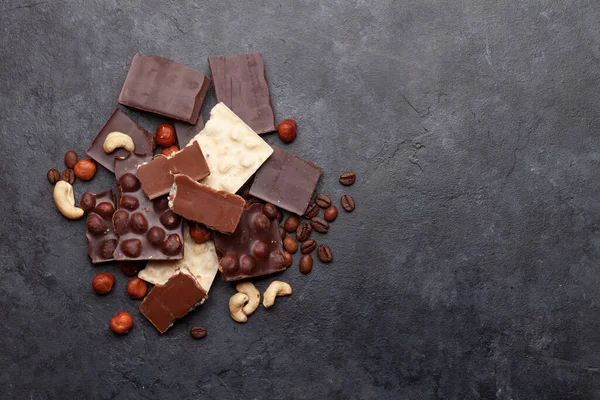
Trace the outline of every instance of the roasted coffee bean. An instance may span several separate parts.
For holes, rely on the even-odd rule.
[[[334,206],[334,205],[330,205],[324,212],[324,219],[329,222],[333,222],[337,217],[338,216],[338,212],[337,207]]]
[[[323,233],[327,233],[329,226],[328,222],[326,221],[322,218],[318,217],[313,217],[315,218],[312,218],[310,223],[313,229],[318,232]]]
[[[344,210],[348,212],[349,212],[353,211],[355,207],[355,203],[353,199],[350,195],[344,194],[341,198],[341,204]]]
[[[140,256],[141,252],[141,241],[138,239],[129,239],[124,241],[121,245],[121,249],[126,256],[128,257],[135,258]]]
[[[271,220],[277,219],[278,211],[276,207],[276,206],[270,203],[266,203],[263,207],[263,213]]]
[[[286,251],[287,251],[292,254],[293,254],[297,251],[298,247],[297,241],[293,238],[293,237],[289,236],[283,240],[283,245]]]
[[[313,263],[313,259],[311,255],[309,254],[305,254],[300,258],[299,265],[299,269],[301,273],[306,274],[310,273],[312,269]]]
[[[88,191],[83,194],[80,200],[80,207],[86,212],[92,210],[96,205],[96,198],[93,193],[92,193]]]
[[[74,183],[75,179],[75,174],[73,170],[71,169],[65,169],[62,173],[62,180],[67,182],[72,185]]]
[[[307,208],[307,209],[304,214],[304,217],[309,218],[309,219],[314,217],[318,215],[319,213],[319,206],[315,203],[311,203]]]
[[[67,151],[64,157],[64,162],[67,168],[72,169],[74,168],[78,161],[78,157],[76,153],[73,151]]]
[[[171,234],[166,237],[166,238],[163,243],[162,252],[168,255],[174,255],[178,253],[182,246],[181,238],[176,234]]]
[[[57,183],[61,178],[60,172],[56,169],[53,168],[48,171],[47,176],[48,181],[53,185]]]
[[[191,336],[195,339],[200,339],[204,338],[207,334],[207,330],[204,327],[198,326],[194,327],[192,327],[190,331]]]
[[[349,186],[355,183],[356,175],[354,172],[344,172],[340,177],[339,181],[342,185]]]
[[[317,254],[320,260],[324,263],[328,263],[332,261],[332,253],[328,245],[324,244],[322,244],[318,246],[317,250]]]
[[[286,232],[284,228],[280,226],[279,229],[279,233],[282,240],[285,239],[286,235]]]
[[[296,231],[296,236],[297,240],[302,242],[303,241],[307,240],[310,236],[312,229],[311,225],[307,222],[304,222],[300,223]]]
[[[147,232],[146,236],[148,240],[152,245],[157,247],[162,245],[166,236],[166,233],[164,229],[160,227],[156,226],[154,226]]]
[[[323,194],[320,194],[316,196],[315,202],[318,206],[322,208],[326,208],[330,206],[331,204],[331,198]]]
[[[284,252],[284,264],[285,268],[289,268],[292,265],[293,261],[292,255],[288,252],[286,252],[288,251]]]
[[[289,216],[286,220],[284,225],[284,229],[288,232],[295,232],[297,229],[299,225],[299,219],[295,216]]]
[[[316,241],[312,239],[308,239],[307,241],[302,242],[301,247],[301,251],[303,254],[307,254],[312,252],[313,251],[314,251],[317,246],[317,242]]]

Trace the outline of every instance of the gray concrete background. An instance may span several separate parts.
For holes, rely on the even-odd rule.
[[[292,1],[153,1],[0,0],[0,199],[1,203],[0,280],[0,398],[53,399],[217,398],[222,399],[352,398],[443,399],[600,399],[600,185],[597,180],[600,163],[599,109],[600,6],[594,1]],[[55,210],[45,172],[52,167],[62,168],[63,153],[71,148],[81,154],[113,110],[130,61],[137,52],[168,57],[208,72],[207,57],[259,51],[264,55],[277,118],[294,117],[299,123],[299,138],[287,149],[320,165],[326,171],[318,189],[337,198],[345,191],[336,181],[340,171],[355,170],[360,180],[348,191],[356,198],[356,212],[341,215],[326,237],[314,236],[330,244],[336,261],[327,267],[317,263],[309,276],[302,276],[295,266],[280,276],[294,287],[293,297],[278,300],[273,310],[259,309],[244,326],[229,318],[226,304],[235,289],[219,280],[205,305],[161,337],[137,311],[138,304],[125,296],[126,279],[116,265],[92,266],[87,260],[83,221],[69,222]],[[106,327],[113,313],[131,311],[137,324],[127,337],[115,337]],[[103,270],[114,272],[118,282],[110,296],[97,297],[89,287],[94,274]],[[77,197],[87,190],[101,191],[115,184],[108,171],[100,170],[93,182],[75,184]],[[126,109],[126,113],[151,131],[162,120]],[[188,337],[190,326],[206,325],[210,336],[199,342]],[[202,111],[206,117],[215,100],[212,88]],[[261,291],[273,279],[258,280]]]

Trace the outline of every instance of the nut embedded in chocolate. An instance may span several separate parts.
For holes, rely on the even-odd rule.
[[[312,231],[312,229],[311,225],[307,222],[301,222],[298,227],[296,231],[296,236],[297,240],[302,242],[308,239],[309,238]]]
[[[104,218],[111,218],[115,211],[114,207],[111,203],[107,202],[102,202],[96,206],[94,210],[94,212],[95,212]]]
[[[151,244],[152,245],[156,247],[162,246],[166,236],[166,233],[164,229],[160,227],[157,226],[150,228],[146,236],[148,240]]]
[[[106,260],[109,259],[113,258],[114,252],[116,250],[117,244],[117,240],[115,239],[109,239],[104,241],[101,247],[100,254],[102,258]]]
[[[330,206],[331,204],[331,198],[323,194],[318,194],[315,200],[315,202],[318,206],[322,208],[326,208]]]
[[[170,210],[165,211],[160,217],[160,222],[168,229],[173,229],[177,227],[180,223],[180,216],[176,214],[172,211]]]
[[[53,185],[57,183],[61,178],[60,172],[56,169],[53,168],[48,171],[47,176],[48,181]]]
[[[120,207],[129,210],[136,210],[139,206],[139,201],[134,197],[130,195],[123,195],[119,201]]]
[[[321,233],[327,233],[329,226],[328,222],[326,221],[322,218],[318,217],[313,217],[315,218],[312,218],[310,223],[313,229],[318,232]]]
[[[247,274],[251,274],[255,267],[256,263],[253,257],[249,255],[246,255],[240,258],[240,266],[242,273]]]
[[[96,198],[92,192],[86,191],[82,196],[80,200],[80,207],[86,212],[92,210],[96,205]]]
[[[259,258],[263,258],[267,256],[268,252],[268,247],[265,243],[261,241],[256,241],[252,248],[252,252],[255,257]]]
[[[153,200],[153,208],[156,213],[161,213],[169,209],[168,201],[168,197],[167,196],[163,196]]]
[[[123,235],[129,232],[129,215],[127,211],[123,210],[117,210],[113,215],[112,219],[113,221],[113,228],[115,232],[119,235]]]
[[[273,251],[270,255],[270,264],[272,268],[278,270],[285,267],[284,266],[285,262],[286,262],[285,257],[282,251]]]
[[[121,245],[121,249],[126,256],[129,257],[134,258],[138,257],[141,253],[141,241],[138,239],[129,239],[124,241],[123,241]]]
[[[173,255],[177,254],[180,250],[182,246],[182,244],[180,236],[176,234],[171,234],[166,237],[166,238],[163,243],[163,247],[162,249],[163,253],[167,254],[168,255]]]
[[[301,251],[303,254],[307,254],[310,253],[316,249],[317,245],[316,241],[312,239],[308,239],[307,241],[301,243]]]
[[[97,214],[93,213],[90,213],[87,218],[86,223],[87,230],[92,233],[96,235],[100,235],[104,234],[107,230],[107,226],[103,218]]]
[[[266,203],[263,207],[263,213],[271,220],[273,220],[277,218],[278,212],[277,207],[271,203]]]
[[[239,262],[237,256],[232,254],[229,254],[223,258],[220,262],[220,265],[224,272],[233,272],[237,270],[239,266]]]
[[[266,230],[270,227],[270,222],[267,216],[263,213],[255,215],[254,222],[253,222],[255,227],[260,230]]]
[[[140,187],[140,183],[136,176],[134,174],[130,173],[126,173],[120,178],[119,182],[119,186],[120,186],[122,191],[125,192],[133,192],[137,191]]]
[[[144,215],[138,212],[134,213],[130,216],[130,222],[131,230],[136,233],[139,234],[145,234],[148,229],[148,222]]]

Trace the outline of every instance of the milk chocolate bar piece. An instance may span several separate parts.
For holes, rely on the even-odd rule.
[[[245,204],[245,200],[240,196],[223,191],[216,190],[206,185],[197,182],[185,175],[176,175],[175,180],[169,198],[169,206],[173,212],[189,220],[202,223],[211,228],[224,233],[231,233],[235,230],[244,209]]]
[[[164,333],[172,326],[175,320],[182,318],[191,311],[204,302],[207,297],[206,291],[201,286],[195,277],[186,267],[182,268],[165,283],[156,285],[149,293],[142,302],[140,306],[140,311],[155,327],[159,332]]]
[[[96,194],[89,192],[85,192],[82,197],[90,208],[87,216],[86,227],[86,236],[88,243],[88,255],[92,263],[95,264],[114,260],[113,254],[117,244],[117,236],[113,230],[112,221],[112,216],[115,211],[115,202],[113,190],[111,190]]]
[[[175,174],[183,174],[188,176],[194,180],[200,180],[211,174],[206,161],[198,143],[194,142],[192,145],[188,146],[168,157],[161,154],[157,155],[152,161],[142,164],[137,167],[137,177],[141,183],[142,189],[149,199],[154,199],[169,192],[173,183]]]
[[[222,102],[226,105],[258,134],[276,131],[276,125],[273,107],[266,77],[264,62],[261,53],[254,53],[223,57],[210,57],[208,61],[218,102]]]
[[[210,81],[203,73],[190,67],[162,57],[154,56],[143,56],[136,54],[133,59],[125,81],[118,99],[119,104],[194,124],[198,119],[201,106],[209,86]]]
[[[114,172],[115,157],[122,157],[126,156],[128,152],[124,149],[120,148],[108,154],[104,150],[104,142],[108,134],[112,132],[121,132],[130,136],[134,143],[136,153],[143,155],[152,155],[155,149],[155,143],[153,137],[146,131],[134,122],[119,109],[115,110],[87,149],[85,153],[110,171]]]

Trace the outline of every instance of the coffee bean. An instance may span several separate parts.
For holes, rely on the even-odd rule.
[[[297,241],[292,237],[288,236],[283,241],[283,245],[286,251],[292,254],[293,254],[297,251],[298,247]]]
[[[322,208],[326,208],[330,206],[331,204],[331,198],[323,194],[318,194],[315,200],[315,201],[318,206]]]
[[[331,262],[333,257],[330,249],[328,245],[324,244],[322,244],[318,246],[317,250],[317,254],[319,258],[323,263],[327,263]]]
[[[53,168],[48,171],[47,176],[48,181],[53,185],[57,183],[61,178],[60,172],[56,169]]]
[[[353,184],[354,184],[356,178],[356,174],[352,172],[344,172],[340,177],[339,181],[342,185],[349,186]]]
[[[349,212],[353,211],[355,207],[355,203],[353,199],[350,195],[344,194],[341,198],[341,204],[343,208],[345,211]]]
[[[308,254],[315,250],[316,246],[317,248],[317,243],[315,240],[311,239],[308,240],[301,243],[301,252],[304,254]]]
[[[195,339],[200,339],[204,338],[207,334],[207,332],[205,328],[200,326],[195,326],[197,327],[192,327],[190,331],[191,336]]]
[[[270,203],[266,203],[263,207],[263,213],[271,220],[275,220],[273,219],[277,218],[278,212],[276,206]]]
[[[319,217],[315,217],[313,218],[312,218],[310,223],[313,229],[318,232],[323,233],[327,233],[329,226],[328,222],[323,219]]]
[[[62,180],[68,182],[69,184],[73,184],[75,180],[75,175],[73,170],[71,169],[65,169],[62,173]]]
[[[319,211],[319,206],[315,203],[311,203],[307,208],[307,209],[304,214],[305,217],[310,219],[318,215]]]
[[[338,212],[337,207],[334,206],[334,205],[330,205],[324,212],[324,219],[329,222],[333,222],[337,217],[338,216]]]
[[[286,220],[284,226],[285,230],[290,233],[296,231],[299,225],[299,219],[295,216],[289,216]]]
[[[307,240],[310,236],[312,229],[311,225],[307,222],[304,222],[300,223],[296,231],[296,236],[297,240],[302,242],[303,241]]]
[[[285,239],[286,235],[286,232],[284,228],[280,226],[279,229],[279,233],[282,240]]]
[[[309,254],[305,254],[300,258],[299,265],[299,269],[301,273],[306,274],[310,273],[312,269],[313,263],[313,259],[311,255]]]
[[[67,168],[72,169],[74,168],[78,161],[78,157],[76,153],[73,151],[67,151],[64,157],[64,162],[67,167]]]
[[[284,252],[284,264],[285,268],[289,268],[292,265],[293,261],[292,255],[288,252],[286,252],[288,251]]]

